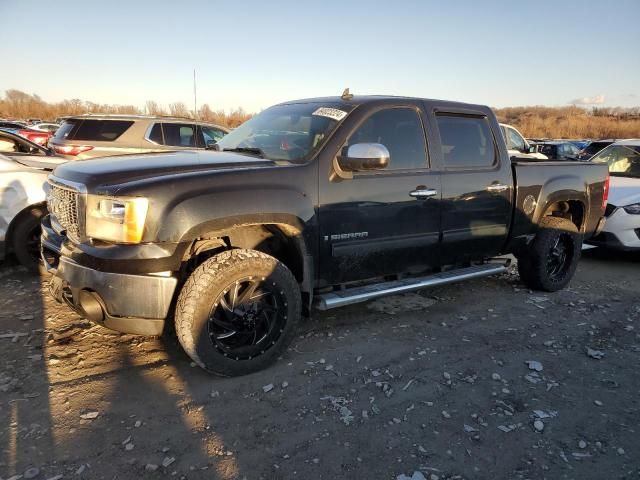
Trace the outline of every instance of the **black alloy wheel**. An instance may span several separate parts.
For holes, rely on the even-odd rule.
[[[547,273],[550,280],[557,281],[565,276],[570,264],[569,259],[572,259],[573,253],[574,241],[570,235],[566,234],[560,234],[556,239],[553,245],[551,246],[547,262]]]
[[[286,299],[277,291],[275,282],[270,283],[263,277],[258,278],[251,276],[236,281],[228,286],[214,303],[209,316],[208,331],[214,345],[223,354],[236,360],[250,359],[263,354],[276,343],[283,331],[287,318],[286,308],[287,304]]]

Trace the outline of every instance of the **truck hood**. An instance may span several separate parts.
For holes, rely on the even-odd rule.
[[[615,176],[610,176],[610,188],[608,202],[613,205],[618,206],[625,206],[640,202],[640,178],[635,178]]]
[[[158,177],[170,174],[189,173],[222,169],[247,169],[274,165],[274,161],[229,152],[201,151],[181,151],[179,152],[157,153],[115,156],[75,161],[58,166],[53,173],[58,178],[85,185],[89,188],[96,185],[118,184],[147,178]]]

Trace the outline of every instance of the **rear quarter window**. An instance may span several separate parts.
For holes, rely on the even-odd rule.
[[[149,133],[148,138],[151,141],[160,145],[164,144],[162,129],[162,127],[160,123],[155,123]]]
[[[113,141],[117,139],[133,125],[134,121],[118,120],[82,120],[77,129],[74,129],[73,134],[68,136],[67,139],[90,141]]]
[[[70,120],[65,120],[57,130],[54,138],[57,140],[63,140],[69,138],[69,136],[74,127],[77,127],[79,123],[78,121]]]
[[[486,118],[469,116],[440,114],[436,116],[445,168],[486,168],[494,165],[496,158],[495,142],[490,127]]]

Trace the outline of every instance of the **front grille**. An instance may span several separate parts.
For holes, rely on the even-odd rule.
[[[79,239],[80,235],[80,230],[78,216],[78,192],[67,188],[63,188],[56,185],[50,184],[50,188],[47,197],[47,207],[54,220],[65,230],[67,235],[75,239]]]
[[[611,204],[607,204],[605,211],[605,217],[609,217],[612,213],[613,214],[617,207]]]

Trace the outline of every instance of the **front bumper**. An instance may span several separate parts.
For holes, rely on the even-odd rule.
[[[587,241],[588,244],[621,250],[633,250],[640,249],[640,215],[627,213],[623,208],[618,207],[608,216],[602,232]]]
[[[50,292],[57,301],[64,302],[83,317],[117,331],[127,333],[147,335],[158,335],[162,333],[177,284],[177,278],[160,274],[134,274],[105,272],[82,265],[69,256],[64,255],[63,248],[65,237],[59,235],[44,221],[41,240],[42,250],[42,258],[47,269],[52,275],[50,283]]]

